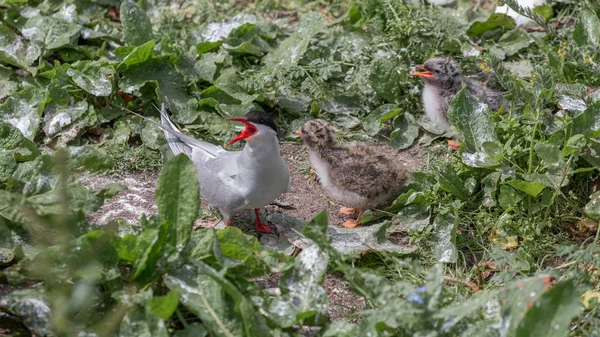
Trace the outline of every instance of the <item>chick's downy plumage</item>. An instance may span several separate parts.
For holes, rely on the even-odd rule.
[[[377,206],[395,197],[400,188],[407,182],[410,176],[409,169],[407,164],[388,154],[378,153],[377,148],[360,144],[341,146],[336,145],[334,131],[330,124],[323,120],[312,120],[305,123],[298,132],[307,146],[311,163],[315,169],[324,188],[329,196],[350,207],[359,209],[359,219],[365,209]],[[348,220],[343,226],[350,227],[355,227],[358,220]]]
[[[445,131],[449,131],[451,126],[447,115],[450,104],[455,95],[462,89],[462,83],[464,82],[469,93],[488,105],[491,109],[495,111],[499,110],[506,101],[502,93],[488,88],[481,82],[469,78],[462,75],[460,69],[452,59],[447,57],[438,57],[427,60],[423,65],[417,67],[425,71],[411,75],[421,77],[425,83],[422,96],[425,111],[427,115],[437,126]]]

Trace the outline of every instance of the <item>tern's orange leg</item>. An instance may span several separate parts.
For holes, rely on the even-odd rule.
[[[448,143],[449,147],[453,149],[454,150],[458,150],[460,146],[460,143],[457,142],[453,140],[448,140]]]
[[[259,214],[260,213],[260,209],[258,208],[254,208],[255,213],[256,217],[256,225],[255,227],[257,232],[262,233],[271,233],[272,229],[269,225],[262,222],[261,222]]]
[[[340,214],[352,215],[353,214],[357,211],[355,210],[357,209],[345,207],[341,207],[339,211]]]
[[[358,226],[358,222],[366,209],[362,208],[359,210],[358,216],[356,220],[352,219],[350,219],[343,223],[342,226],[346,228],[354,228]]]
[[[229,227],[231,226],[231,222],[230,218],[227,222],[226,226]]]

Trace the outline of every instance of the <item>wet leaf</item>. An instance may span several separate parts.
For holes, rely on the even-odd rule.
[[[501,174],[500,172],[495,172],[490,174],[483,178],[481,182],[483,187],[484,193],[483,205],[488,207],[492,207],[496,205],[496,194],[497,190],[498,182],[500,178]]]
[[[290,36],[281,42],[277,49],[267,55],[262,59],[267,67],[284,67],[295,66],[306,51],[310,40],[321,28],[323,24],[323,20],[319,14],[315,13],[308,13],[301,16],[300,21],[298,24],[298,29]]]
[[[148,312],[144,312],[137,308],[133,308],[123,318],[119,327],[119,337],[145,336],[160,337],[168,337],[169,335],[166,325],[162,318],[159,317]]]
[[[572,131],[572,135],[579,134],[584,134],[589,133],[593,137],[599,136],[600,126],[600,102],[596,102],[588,107],[582,114],[578,116],[573,120]]]
[[[196,168],[194,164],[187,156],[181,154],[172,158],[166,162],[160,175],[157,182],[156,198],[161,221],[169,223],[175,233],[176,239],[176,247],[177,251],[183,250],[187,244],[189,239],[193,224],[198,215],[200,204],[199,184],[196,175]]]
[[[497,29],[501,29],[508,30],[513,28],[515,24],[514,20],[509,16],[504,14],[496,13],[493,14],[484,22],[477,21],[472,24],[467,31],[467,33],[470,37],[484,34],[485,33]]]
[[[115,49],[115,54],[119,55],[123,60],[118,66],[117,69],[120,71],[125,71],[128,67],[143,63],[150,58],[153,54],[152,50],[155,44],[155,40],[151,40],[143,44],[135,47],[128,46]]]
[[[388,102],[395,103],[399,97],[401,97],[405,89],[402,84],[408,75],[408,72],[398,60],[387,56],[380,56],[373,59],[370,66],[371,68],[369,78],[369,82],[378,95],[380,96]]]
[[[30,87],[10,96],[3,104],[0,104],[0,120],[10,124],[21,131],[26,138],[33,140],[37,132],[41,120],[41,116],[45,103],[45,93],[35,87]]]
[[[498,203],[503,209],[507,209],[513,207],[520,202],[524,197],[511,187],[507,186],[500,186],[500,192],[498,196]]]
[[[498,43],[499,47],[503,50],[506,56],[511,56],[517,53],[521,50],[528,47],[532,41],[529,35],[525,30],[519,28],[517,29],[511,30],[506,33],[499,39]]]
[[[596,219],[597,221],[600,220],[600,191],[597,191],[590,195],[590,200],[586,205],[584,211],[585,209],[586,214],[592,218]]]
[[[403,207],[392,219],[392,224],[391,229],[394,231],[408,230],[421,231],[430,224],[430,215],[431,211],[428,205],[424,203],[420,203],[416,204],[411,204]]]
[[[409,254],[417,248],[414,246],[406,246],[395,244],[386,237],[388,228],[392,225],[390,221],[385,221],[377,224],[366,226],[360,226],[356,228],[342,228],[331,226],[327,228],[327,234],[331,239],[331,246],[342,255],[363,253],[376,251],[379,252],[391,252],[401,254]],[[418,225],[413,223],[417,227]]]
[[[33,332],[37,335],[42,336],[51,335],[51,310],[44,295],[38,291],[33,289],[28,289],[26,290],[17,290],[7,295],[3,295],[2,299],[0,299],[0,306],[7,310],[14,315],[23,319],[23,323]]]
[[[434,240],[434,252],[439,262],[450,263],[455,263],[458,256],[456,245],[456,230],[460,220],[458,216],[449,212],[441,213],[437,215],[433,222]]]
[[[419,132],[419,128],[417,124],[413,115],[406,112],[401,115],[397,117],[394,122],[394,126],[396,129],[391,133],[390,138],[390,143],[394,148],[404,149],[410,147],[414,142],[417,137]]]
[[[41,54],[41,49],[38,45],[29,42],[20,36],[11,31],[7,26],[0,24],[0,61],[20,68],[29,69],[29,66],[39,58]]]
[[[581,310],[579,298],[572,280],[568,280],[559,283],[551,289],[544,293],[540,298],[536,300],[531,308],[527,312],[517,327],[516,334],[517,337],[534,337],[538,336],[551,337],[555,337],[568,336],[570,323],[572,318],[578,315]]]
[[[217,235],[223,255],[235,259],[242,261],[251,256],[261,252],[263,248],[257,238],[253,236],[245,234],[237,227],[228,227],[217,232]]]
[[[297,257],[294,264],[294,267],[283,272],[279,281],[279,287],[283,296],[274,298],[271,302],[269,308],[269,315],[283,327],[290,327],[295,324],[318,314],[323,314],[327,313],[328,303],[327,296],[324,289],[319,284],[323,282],[329,259],[328,255],[322,250],[317,245],[313,244],[304,249]]]
[[[143,9],[132,0],[124,0],[120,7],[120,16],[123,27],[123,33],[125,41],[130,45],[139,46],[153,39],[152,28],[151,22]]]
[[[479,101],[467,92],[465,87],[452,100],[448,113],[448,117],[450,121],[463,135],[465,139],[464,142],[466,150],[471,153],[484,152],[483,143],[496,141],[496,137],[494,125],[489,107],[485,104]]]
[[[573,33],[573,38],[579,46],[585,46],[590,45],[597,48],[600,44],[600,20],[595,13],[591,10],[586,8],[582,8],[578,15],[578,20],[575,26]]]
[[[80,25],[72,23],[53,17],[46,17],[41,15],[37,15],[29,19],[25,24],[21,30],[24,37],[29,40],[42,45],[49,50],[56,49],[71,45],[75,45],[80,33],[82,27]]]
[[[10,124],[0,121],[0,151],[8,154],[16,160],[19,161],[27,161],[32,160],[40,154],[40,152],[37,148],[36,144],[30,140],[24,137],[20,131]]]
[[[112,67],[103,66],[99,62],[89,61],[80,61],[73,64],[67,71],[67,73],[76,84],[89,93],[95,96],[109,96],[113,90],[111,78],[114,71]]]

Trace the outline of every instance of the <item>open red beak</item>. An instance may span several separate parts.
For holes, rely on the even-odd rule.
[[[246,139],[252,136],[258,132],[258,130],[253,124],[249,123],[245,117],[240,117],[236,118],[230,118],[229,121],[235,121],[240,122],[244,124],[244,128],[241,133],[225,145],[225,147],[229,146],[232,144],[244,139]]]
[[[416,66],[418,69],[425,70],[424,72],[420,72],[409,74],[412,76],[427,78],[434,78],[434,74],[429,71],[422,65],[416,65]]]

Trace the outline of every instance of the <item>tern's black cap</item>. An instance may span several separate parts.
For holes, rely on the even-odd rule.
[[[271,128],[277,133],[278,133],[278,128],[272,117],[265,112],[261,111],[249,111],[245,116],[248,121],[253,123],[256,124],[261,124],[267,126]]]

